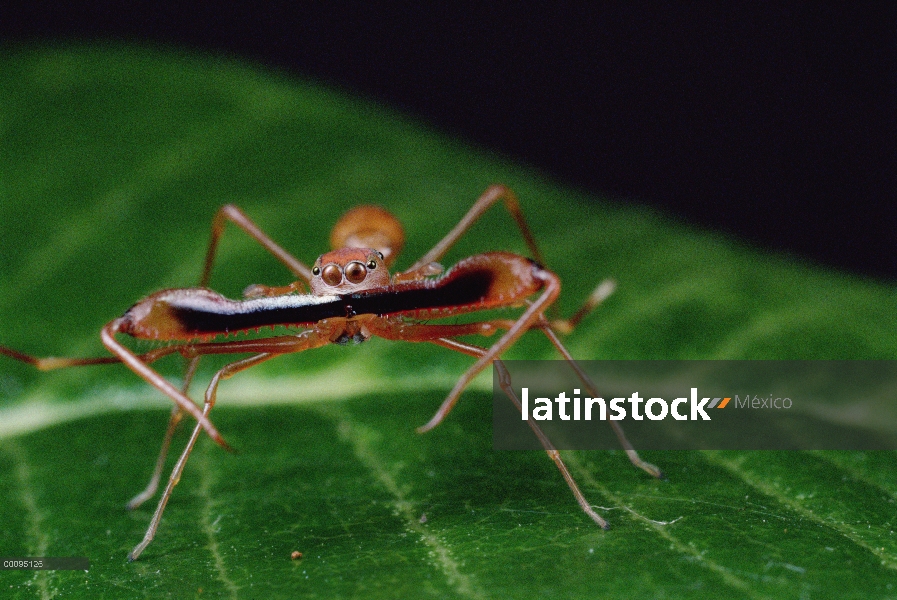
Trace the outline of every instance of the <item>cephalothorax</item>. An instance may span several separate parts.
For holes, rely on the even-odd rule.
[[[432,419],[418,431],[431,430],[445,418],[468,383],[484,369],[495,363],[503,391],[520,408],[509,377],[499,358],[526,330],[541,330],[573,368],[593,395],[599,394],[559,340],[555,331],[567,332],[606,296],[612,286],[600,285],[572,319],[550,319],[545,315],[560,293],[560,279],[546,268],[514,195],[504,186],[491,186],[459,222],[438,244],[406,270],[391,275],[389,269],[405,243],[402,225],[385,209],[366,205],[347,212],[336,224],[331,235],[332,251],[320,256],[310,269],[279,246],[234,205],[223,206],[215,216],[200,287],[162,290],[143,299],[101,329],[102,342],[114,356],[98,358],[37,358],[0,345],[0,353],[45,370],[67,367],[121,362],[175,402],[153,475],[146,489],[128,503],[133,509],[155,494],[174,429],[187,412],[198,422],[171,474],[145,537],[128,556],[135,560],[154,537],[165,507],[202,429],[220,445],[228,447],[209,417],[220,381],[271,358],[336,343],[361,342],[372,337],[435,344],[472,356],[477,360],[459,380]],[[253,285],[245,289],[243,300],[231,300],[207,288],[220,238],[227,221],[237,225],[285,265],[298,278],[293,284],[276,287]],[[534,260],[506,252],[489,252],[468,257],[446,270],[437,262],[480,215],[501,199],[519,228]],[[206,391],[202,410],[187,394],[199,357],[210,354],[249,354],[215,373]],[[588,504],[557,451],[534,422],[529,423],[561,473],[583,510],[604,529],[608,524]],[[179,390],[149,365],[157,359],[176,352],[189,359],[184,385]],[[468,323],[437,324],[430,321],[465,313],[504,307],[524,307],[517,319],[492,319]],[[228,339],[227,334],[262,330],[282,325],[300,328],[297,333],[249,339]],[[143,354],[135,354],[115,337],[120,334],[169,344]],[[656,477],[662,476],[656,467],[641,460],[614,420],[610,422],[633,463]],[[503,332],[488,349],[459,340],[461,336],[478,335],[489,336]]]

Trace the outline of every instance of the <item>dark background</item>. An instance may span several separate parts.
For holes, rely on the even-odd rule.
[[[808,2],[771,5],[627,3],[573,7],[566,5],[389,5],[323,2],[313,9],[301,3],[205,4],[165,2],[105,4],[34,2],[0,8],[0,36],[7,41],[117,40],[182,47],[253,60],[388,104],[474,144],[489,148],[587,191],[657,207],[690,222],[736,236],[751,243],[873,277],[897,281],[897,151],[897,10],[892,2],[834,7]]]

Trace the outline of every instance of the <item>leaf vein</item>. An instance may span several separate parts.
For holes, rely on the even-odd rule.
[[[627,512],[634,520],[649,525],[653,531],[669,543],[678,552],[689,557],[695,563],[717,574],[729,586],[735,588],[753,598],[765,598],[765,596],[759,595],[750,583],[736,576],[724,566],[708,558],[694,547],[684,542],[669,532],[667,525],[678,520],[678,518],[669,522],[664,522],[651,519],[641,514],[626,504],[621,497],[611,491],[594,477],[591,470],[585,467],[576,455],[568,452],[564,457],[570,468],[576,472],[577,478],[585,482],[588,486],[598,489],[600,493]]]
[[[416,512],[414,503],[408,499],[401,487],[368,440],[372,437],[372,433],[366,431],[363,425],[353,422],[344,414],[337,414],[331,406],[315,405],[323,413],[337,423],[337,429],[340,439],[350,444],[356,456],[374,475],[377,481],[381,483],[394,498],[393,504],[397,515],[405,521],[405,527],[419,537],[431,551],[435,561],[435,565],[445,576],[449,584],[453,586],[458,594],[465,597],[480,599],[488,597],[479,587],[472,576],[461,571],[461,566],[454,558],[450,549],[435,535],[421,524]]]
[[[704,456],[711,462],[726,469],[749,485],[780,502],[803,517],[827,528],[834,530],[858,546],[869,552],[881,560],[881,564],[889,569],[897,570],[897,558],[883,548],[874,546],[865,540],[855,531],[845,524],[835,522],[821,517],[798,502],[789,498],[775,487],[751,476],[748,471],[731,461],[726,460],[715,453],[703,452]]]
[[[29,544],[29,552],[31,556],[40,557],[46,556],[49,546],[49,539],[42,531],[44,516],[38,505],[32,481],[32,470],[24,448],[16,442],[8,442],[5,446],[9,454],[13,457],[15,466],[14,475],[19,491],[19,498],[27,516],[27,537]],[[51,592],[49,588],[52,571],[42,570],[34,570],[33,579],[37,585],[41,599],[51,599],[55,594]]]
[[[207,538],[207,547],[213,558],[216,574],[227,590],[230,598],[235,599],[239,598],[239,588],[229,576],[218,544],[215,527],[220,517],[212,519],[215,508],[211,490],[213,484],[212,467],[208,458],[208,444],[203,444],[194,461],[197,465],[200,473],[197,492],[202,501],[200,522],[202,530]]]

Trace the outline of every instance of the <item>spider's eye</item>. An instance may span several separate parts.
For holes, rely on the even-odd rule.
[[[332,286],[335,286],[341,283],[342,279],[342,272],[338,266],[334,264],[328,264],[322,271],[322,278],[325,283]]]
[[[375,260],[371,259],[367,264],[367,268],[370,270],[374,270],[377,266],[377,262]]]
[[[366,268],[362,263],[352,261],[345,268],[345,276],[348,281],[356,284],[361,282],[365,279],[367,272]]]
[[[316,266],[312,268],[312,273],[315,277],[316,276],[320,275],[321,271],[322,270],[318,267]]]

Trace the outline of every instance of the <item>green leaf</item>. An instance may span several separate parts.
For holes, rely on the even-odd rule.
[[[202,436],[172,497],[155,540],[136,563],[126,563],[126,553],[140,540],[152,514],[152,501],[130,513],[123,506],[149,478],[170,408],[168,401],[120,365],[39,372],[9,359],[0,361],[0,548],[1,556],[87,556],[90,571],[0,571],[3,597],[471,597],[475,598],[714,597],[744,598],[897,597],[897,471],[894,452],[654,452],[645,457],[661,466],[670,480],[655,481],[630,466],[622,451],[563,453],[587,497],[613,525],[603,532],[581,512],[545,453],[491,451],[489,378],[478,378],[443,425],[421,437],[413,429],[427,421],[471,360],[441,348],[373,340],[358,347],[332,347],[271,361],[224,382],[213,419],[237,453],[226,453]],[[576,358],[795,359],[895,359],[897,298],[890,287],[764,254],[641,209],[594,199],[427,129],[376,105],[253,66],[138,47],[7,48],[0,65],[0,343],[42,356],[102,356],[98,329],[141,297],[160,288],[196,285],[216,207],[236,202],[266,231],[308,264],[326,248],[329,228],[341,212],[361,202],[385,205],[406,223],[408,242],[398,267],[407,266],[452,227],[489,183],[504,182],[516,190],[550,265],[564,280],[560,312],[570,314],[602,278],[616,277],[619,290],[565,341]],[[286,285],[290,273],[241,233],[229,228],[211,284],[234,298],[249,284]],[[445,260],[493,248],[525,253],[525,246],[503,209],[493,209]],[[506,355],[511,358],[555,358],[547,341],[531,333]],[[225,359],[204,361],[193,395]],[[183,365],[174,359],[159,362],[160,369],[176,380]]]

